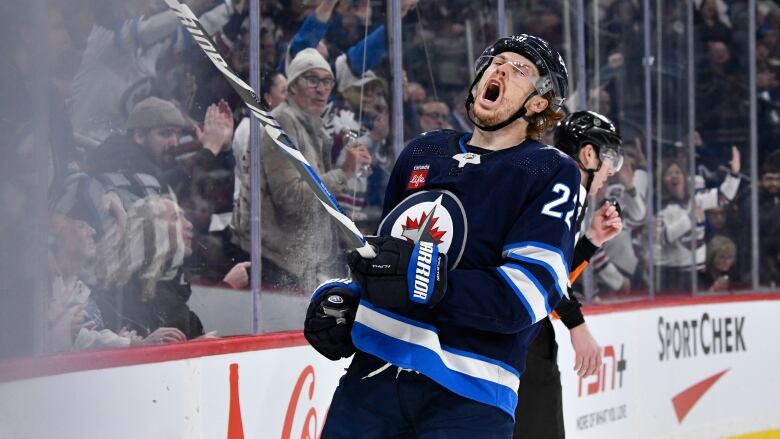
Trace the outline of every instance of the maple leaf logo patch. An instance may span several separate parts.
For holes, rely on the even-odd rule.
[[[427,213],[423,212],[420,218],[417,220],[407,216],[404,225],[402,225],[402,231],[401,235],[410,242],[417,242],[422,234],[422,225],[425,224],[427,217]],[[443,238],[447,231],[440,230],[436,225],[440,218],[434,216],[428,224],[428,230],[437,245],[443,242]]]

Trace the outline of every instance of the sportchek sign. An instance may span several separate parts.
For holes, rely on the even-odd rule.
[[[566,329],[560,322],[555,321],[564,396],[564,417],[568,438],[624,438],[628,432],[632,437],[721,437],[780,428],[780,405],[776,401],[780,386],[780,381],[771,379],[780,360],[780,346],[775,335],[780,327],[775,316],[780,312],[780,300],[755,300],[737,301],[728,298],[707,303],[682,306],[646,307],[585,316],[591,331],[602,346],[604,363],[597,376],[579,378],[572,371],[574,356]]]
[[[746,320],[746,316],[715,316],[705,312],[695,318],[678,321],[665,319],[662,314],[658,320],[658,335],[660,342],[659,359],[668,361],[691,357],[730,354],[746,351],[747,349],[743,335]]]
[[[13,365],[0,363],[0,439],[56,438],[224,438],[317,439],[322,429],[332,395],[347,362],[329,362],[307,346],[299,332],[267,337],[246,337],[179,345],[60,356],[43,363],[32,360]],[[602,347],[605,362],[597,375],[580,379],[573,371],[573,354],[566,329],[556,320],[567,438],[594,438],[721,437],[780,428],[780,380],[773,379],[780,360],[780,345],[776,341],[780,297],[751,297],[740,300],[679,306],[621,308],[598,314],[585,314],[590,328]]]

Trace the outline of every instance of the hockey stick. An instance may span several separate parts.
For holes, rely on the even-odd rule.
[[[315,171],[274,118],[267,110],[254,91],[248,84],[235,74],[218,51],[215,44],[192,11],[187,5],[181,3],[177,0],[164,0],[167,5],[176,15],[214,65],[221,71],[232,87],[251,111],[258,119],[268,135],[281,150],[285,153],[301,176],[311,188],[318,199],[328,213],[336,219],[339,225],[347,234],[352,244],[363,257],[370,258],[375,257],[374,249],[367,242],[352,220],[348,218],[334,196],[329,191]]]

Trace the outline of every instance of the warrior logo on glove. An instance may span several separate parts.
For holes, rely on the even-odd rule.
[[[364,259],[355,250],[348,255],[348,262],[356,282],[360,285],[361,297],[376,306],[387,309],[396,309],[408,307],[411,302],[433,307],[442,299],[446,290],[446,270],[437,270],[439,266],[446,266],[446,255],[439,252],[435,244],[423,241],[414,244],[405,240],[389,236],[367,237],[368,242],[374,247],[377,255],[374,259]]]
[[[411,257],[411,261],[415,261],[415,264],[410,264],[407,276],[408,282],[409,299],[412,301],[427,304],[433,291],[434,283],[441,280],[440,276],[438,260],[439,256],[438,246],[432,242],[420,241],[415,247]]]

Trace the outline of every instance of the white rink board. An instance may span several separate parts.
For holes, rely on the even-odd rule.
[[[774,378],[780,362],[780,348],[776,336],[780,327],[777,318],[780,308],[780,301],[736,302],[646,309],[635,311],[588,316],[587,321],[592,332],[603,348],[612,346],[616,359],[605,358],[603,386],[594,376],[581,380],[572,371],[574,356],[566,329],[558,320],[555,325],[559,347],[559,363],[562,373],[564,414],[568,438],[622,438],[629,432],[636,438],[674,437],[713,438],[780,428],[780,382]],[[721,372],[725,372],[691,407],[686,416],[679,420],[672,401],[675,396],[694,385]],[[713,322],[720,318],[721,339],[714,337]],[[662,338],[672,340],[667,351],[662,350]],[[685,333],[683,321],[688,321],[687,352],[685,348]],[[740,320],[741,341],[736,333],[735,320]],[[720,348],[724,350],[713,355],[713,342]],[[670,323],[671,337],[666,337],[666,322]],[[619,363],[621,359],[625,361],[621,379]],[[613,364],[616,384],[612,385]],[[704,323],[704,336],[702,344],[702,319]],[[696,331],[693,331],[692,321],[696,321]],[[680,330],[674,332],[675,322]]]
[[[332,394],[348,361],[331,362],[321,357],[309,346],[301,346],[198,358],[74,373],[0,384],[0,432],[3,439],[27,439],[154,438],[167,439],[226,438],[227,434],[230,399],[230,364],[238,364],[239,396],[244,438],[301,438],[303,428],[320,432]],[[287,434],[283,435],[285,419],[289,420]],[[297,399],[297,403],[291,406],[290,402]]]
[[[603,346],[613,346],[616,361],[606,360],[603,386],[590,377],[581,383],[572,371],[573,357],[565,328],[556,321],[559,338],[567,438],[646,438],[669,437],[713,438],[780,428],[780,384],[773,374],[780,363],[780,349],[775,339],[780,325],[774,317],[780,313],[780,300],[770,300],[656,308],[588,316],[589,327]],[[320,356],[307,345],[69,373],[0,384],[0,436],[4,439],[35,439],[48,437],[82,439],[97,438],[236,438],[228,436],[230,397],[230,364],[238,364],[238,384],[243,432],[246,438],[288,438],[318,437],[331,397],[347,361],[333,363]],[[683,357],[682,328],[676,343],[672,336],[670,355],[662,360],[659,318],[674,328],[674,322],[700,321],[706,312],[705,328],[715,319],[731,317],[729,341],[732,352],[703,355],[700,335],[695,356],[689,324],[689,356]],[[700,381],[726,370],[696,402],[681,422],[678,418],[671,399]],[[738,351],[733,318],[744,318],[739,330],[741,339]],[[611,376],[612,363],[615,367],[614,389]],[[721,336],[726,337],[725,319]],[[674,356],[675,345],[680,358]]]

